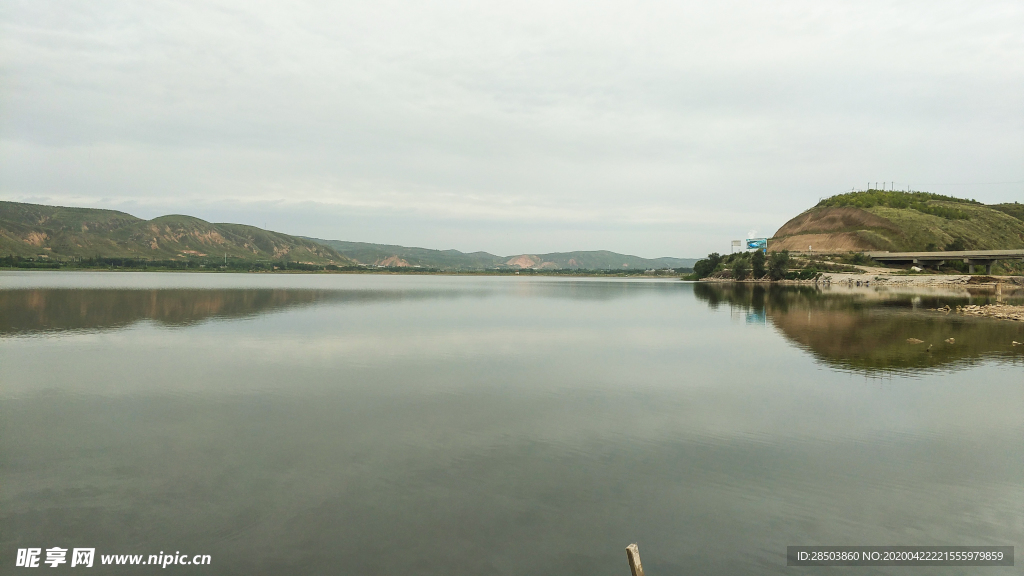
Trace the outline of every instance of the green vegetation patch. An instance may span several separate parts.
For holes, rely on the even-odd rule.
[[[1007,214],[1019,220],[1024,221],[1024,205],[1017,202],[1012,203],[1007,203],[990,205],[991,208]]]
[[[963,199],[937,194],[925,192],[908,192],[873,190],[845,193],[825,199],[818,203],[817,207],[856,207],[864,209],[879,207],[885,207],[899,209],[909,209],[951,220],[962,220],[970,218],[970,213],[948,204],[965,204],[982,205],[978,201],[971,199]],[[935,200],[946,204],[934,204]]]
[[[890,250],[939,250],[943,249],[980,250],[1014,249],[1024,247],[1024,228],[1021,221],[985,205],[960,204],[959,209],[970,216],[964,219],[951,219],[915,210],[878,206],[866,209],[872,213],[887,219],[896,224],[902,232],[901,236],[891,238],[894,245]]]
[[[727,255],[712,253],[705,258],[697,261],[692,272],[684,279],[697,280],[710,277],[717,278],[730,278],[738,280],[807,280],[815,278],[824,271],[833,271],[842,267],[823,262],[791,258],[789,251],[773,252],[767,256],[762,251],[732,253]]]

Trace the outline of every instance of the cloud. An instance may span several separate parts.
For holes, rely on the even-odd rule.
[[[0,29],[0,197],[69,199],[197,213],[214,204],[273,214],[281,204],[357,210],[381,237],[404,237],[419,245],[437,246],[445,230],[498,220],[530,227],[530,234],[466,238],[484,245],[458,247],[513,253],[529,243],[534,250],[631,247],[646,254],[695,255],[714,249],[751,227],[770,230],[823,197],[874,181],[953,183],[1020,181],[1024,128],[1020,111],[1023,8],[1012,2],[815,3],[529,2],[503,5],[462,2],[430,3],[97,2],[71,5],[39,1],[7,5]],[[940,190],[995,201],[1019,198],[1020,185],[944,187]],[[644,225],[700,226],[707,234],[666,245],[664,234],[643,241]],[[602,245],[566,245],[565,231],[581,224],[606,228]],[[396,213],[421,221],[411,238],[395,222]],[[358,240],[348,228],[322,229],[334,237]],[[287,225],[302,229],[303,215],[293,210]]]

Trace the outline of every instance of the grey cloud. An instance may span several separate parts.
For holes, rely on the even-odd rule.
[[[789,216],[825,196],[878,180],[935,184],[932,190],[996,201],[1020,199],[1023,184],[955,186],[945,184],[1021,181],[1024,127],[1021,111],[1024,10],[1015,2],[699,3],[653,2],[414,3],[98,2],[79,4],[35,1],[2,3],[0,114],[0,197],[191,213],[230,221],[261,214],[279,228],[339,238],[506,252],[604,248],[650,255],[695,255],[722,248],[750,228],[773,231]],[[490,238],[480,227],[506,231]],[[337,215],[334,227],[322,215]]]

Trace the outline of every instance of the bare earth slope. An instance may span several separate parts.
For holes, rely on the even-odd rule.
[[[899,232],[898,228],[893,222],[856,207],[824,207],[824,208],[808,211],[792,219],[776,232],[776,236],[788,236],[807,233],[848,231],[876,228]]]
[[[806,251],[810,249],[825,252],[836,252],[878,249],[888,249],[891,244],[888,238],[892,236],[899,236],[901,232],[898,226],[889,220],[857,207],[822,207],[805,212],[792,219],[777,231],[770,244],[772,250]]]

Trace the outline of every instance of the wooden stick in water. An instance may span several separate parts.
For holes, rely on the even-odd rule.
[[[643,576],[643,571],[641,563],[637,544],[633,543],[626,547],[627,557],[631,568],[632,576]]]

